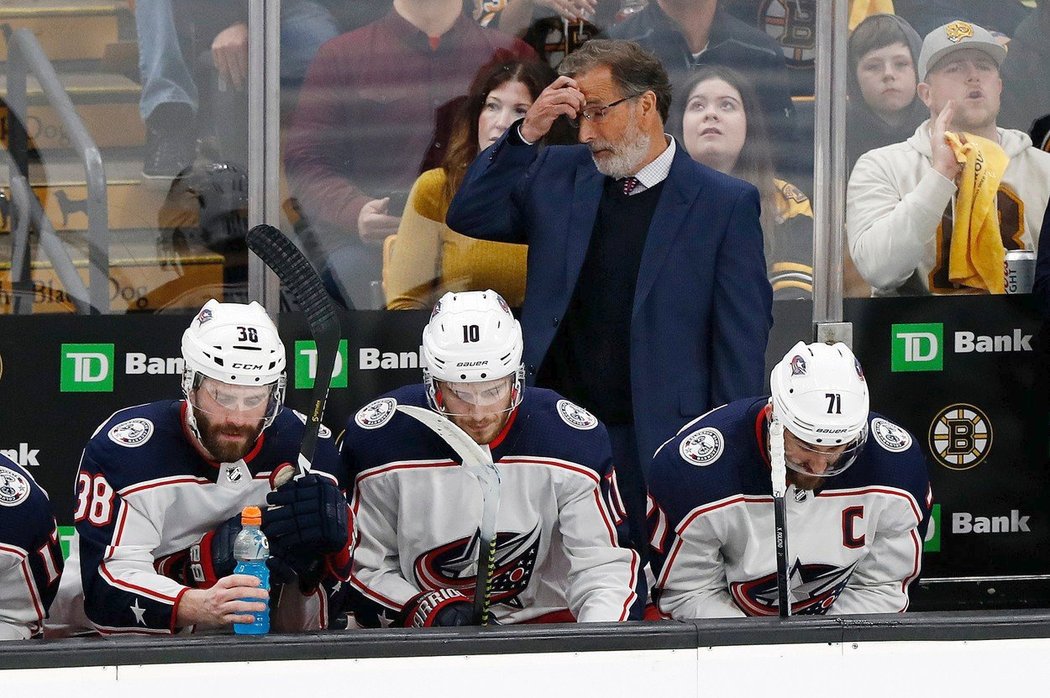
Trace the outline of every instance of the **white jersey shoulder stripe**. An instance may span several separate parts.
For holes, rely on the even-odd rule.
[[[118,413],[138,409],[152,403],[142,403],[137,405],[122,408],[114,412],[97,426],[91,437],[92,439],[100,433],[104,426],[110,422]]]
[[[815,495],[820,498],[841,497],[860,496],[872,494],[881,494],[905,498],[911,508],[913,514],[917,523],[921,522],[922,516],[920,508],[914,497],[908,491],[886,486],[872,486],[860,488],[819,492]]]
[[[28,557],[28,552],[20,547],[5,543],[0,543],[0,552],[10,553],[16,557],[22,559]]]
[[[676,432],[676,436],[684,433],[701,420],[704,419],[715,412],[722,409],[727,406],[728,403],[714,408],[695,418],[682,427]],[[672,439],[668,439],[669,442]]]
[[[364,479],[397,470],[417,468],[430,468],[459,467],[459,463],[448,459],[425,459],[423,460],[417,460],[395,461],[372,467],[362,471],[357,475],[356,480],[359,482]]]
[[[738,494],[724,499],[697,507],[686,514],[676,528],[676,533],[680,535],[698,517],[719,509],[729,506],[752,503],[772,502],[772,495],[767,495],[747,496]]]
[[[559,459],[527,456],[520,456],[508,455],[499,459],[498,463],[502,464],[527,465],[535,465],[558,468],[568,470],[574,473],[582,475],[590,479],[597,485],[600,481],[599,475],[591,469],[585,466],[572,462]]]
[[[197,484],[201,485],[214,484],[206,478],[186,475],[180,475],[139,482],[117,490],[117,494],[124,498],[130,495],[149,489],[165,486],[184,484]]]

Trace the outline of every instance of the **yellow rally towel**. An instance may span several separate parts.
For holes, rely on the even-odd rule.
[[[848,23],[848,29],[851,31],[867,17],[874,14],[894,14],[894,6],[892,0],[850,0],[850,5]]]
[[[1004,271],[1005,249],[1002,242],[996,204],[998,188],[1010,159],[996,142],[966,133],[964,144],[955,133],[945,132],[946,139],[963,169],[959,176],[949,261],[949,278],[951,282],[973,288],[986,290],[990,293],[1004,293]]]

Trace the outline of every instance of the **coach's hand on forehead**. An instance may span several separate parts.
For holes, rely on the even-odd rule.
[[[547,134],[558,117],[565,116],[570,119],[575,119],[585,104],[585,98],[574,79],[567,76],[560,76],[543,91],[529,109],[520,128],[521,137],[531,143],[535,143]]]

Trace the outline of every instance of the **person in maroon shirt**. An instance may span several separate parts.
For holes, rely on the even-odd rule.
[[[397,230],[406,196],[430,148],[444,148],[445,137],[435,131],[435,112],[465,91],[476,72],[500,50],[517,59],[535,59],[535,53],[523,42],[494,30],[482,28],[464,14],[462,0],[395,0],[391,12],[377,21],[331,40],[321,47],[309,69],[285,144],[285,164],[291,189],[308,224],[301,231],[304,244],[333,291],[356,308],[379,307],[380,295],[371,282],[380,275],[382,241]]]

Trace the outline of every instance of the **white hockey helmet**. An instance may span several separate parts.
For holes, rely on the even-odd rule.
[[[826,477],[839,474],[851,465],[866,441],[868,432],[869,396],[866,381],[859,362],[845,344],[806,343],[798,342],[774,368],[770,376],[772,419],[777,420],[797,438],[808,445],[820,448],[847,446],[846,450],[835,464],[822,473]],[[813,474],[795,467],[800,473]]]
[[[183,334],[181,348],[185,364],[182,384],[183,392],[189,401],[205,376],[231,385],[250,386],[272,386],[272,391],[265,426],[272,423],[283,401],[285,386],[285,350],[276,327],[262,306],[253,301],[249,304],[221,303],[214,299],[206,303]]]
[[[433,408],[441,409],[434,380],[450,383],[477,383],[493,381],[511,375],[514,394],[512,408],[520,403],[524,372],[522,361],[523,343],[521,329],[505,300],[494,290],[446,293],[435,305],[430,319],[422,334],[422,361],[427,392]]]

